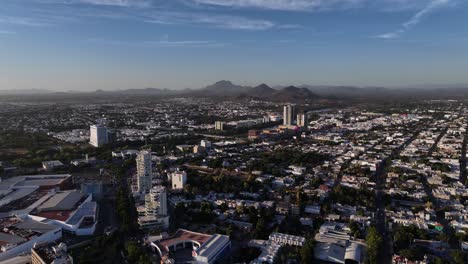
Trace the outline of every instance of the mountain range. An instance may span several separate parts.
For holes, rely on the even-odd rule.
[[[345,100],[390,99],[404,98],[429,99],[468,98],[468,85],[454,85],[438,86],[430,85],[419,87],[396,88],[376,87],[336,86],[311,85],[289,86],[281,86],[271,87],[263,83],[255,87],[238,85],[226,80],[222,80],[202,88],[196,89],[190,89],[176,90],[153,88],[132,89],[109,91],[98,90],[91,92],[67,91],[69,92],[55,92],[48,90],[40,89],[18,90],[0,90],[0,96],[10,95],[15,96],[33,95],[48,96],[66,96],[125,97],[166,96],[218,97],[247,98],[284,102],[289,102],[319,100]]]
[[[236,85],[229,81],[220,81],[201,89],[191,91],[195,95],[231,97],[233,96],[238,97],[246,97],[262,99],[266,99],[274,101],[300,101],[318,99],[319,96],[306,88],[301,88],[293,86],[288,86],[277,90],[272,88],[264,83],[254,87]]]

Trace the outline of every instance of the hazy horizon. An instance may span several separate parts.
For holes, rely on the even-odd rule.
[[[468,84],[468,60],[468,33],[465,28],[468,21],[468,2],[459,0],[344,0],[328,1],[306,0],[278,0],[274,1],[256,0],[72,0],[4,0],[0,12],[0,56],[3,62],[0,67],[0,90],[16,90],[45,89],[55,91],[81,91],[139,89],[148,87],[178,90],[186,88],[196,89],[223,79],[229,80],[236,84],[253,86],[264,82],[270,85],[328,85],[402,87],[429,85],[441,85]]]
[[[115,88],[93,89],[58,89],[36,88],[7,89],[0,89],[0,91],[16,91],[20,92],[25,91],[25,92],[30,91],[57,92],[94,92],[99,91],[114,92],[130,90],[153,89],[157,89],[175,91],[182,91],[187,89],[194,90],[203,89],[218,82],[223,81],[229,81],[236,85],[247,87],[253,87],[257,86],[261,84],[265,84],[273,88],[281,88],[289,86],[304,87],[304,86],[319,87],[339,87],[368,88],[372,88],[403,89],[433,89],[468,88],[468,84],[426,84],[404,85],[396,86],[374,85],[363,85],[341,84],[306,84],[308,83],[296,84],[292,83],[286,84],[271,84],[267,82],[251,83],[238,83],[226,79],[222,80],[214,81],[212,83],[208,83],[202,86],[198,87],[171,88],[161,87],[139,87],[121,88],[119,89]]]

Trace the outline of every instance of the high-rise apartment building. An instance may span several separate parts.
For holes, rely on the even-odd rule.
[[[137,182],[138,192],[143,193],[148,193],[152,187],[152,167],[151,152],[146,150],[142,150],[138,155],[136,159],[137,167]]]
[[[167,216],[167,197],[166,188],[163,186],[154,186],[150,191],[145,197],[145,206],[146,214],[148,215],[152,215]]]
[[[289,104],[287,105],[285,105],[283,109],[283,124],[287,126],[290,126],[294,124],[295,110],[295,105]]]
[[[296,122],[297,126],[307,128],[308,126],[309,121],[308,120],[308,115],[306,111],[302,111],[297,114],[297,120]]]
[[[145,210],[143,214],[139,216],[138,220],[141,227],[144,228],[160,228],[164,229],[168,228],[169,224],[169,220],[167,204],[167,194],[165,186],[156,186],[151,189],[149,193],[145,195]]]
[[[90,144],[95,147],[99,147],[108,143],[109,142],[108,135],[108,131],[107,127],[97,124],[99,125],[91,125],[90,128]]]

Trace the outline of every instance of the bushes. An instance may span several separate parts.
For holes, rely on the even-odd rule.
[[[336,203],[353,205],[357,205],[359,202],[359,205],[363,205],[366,207],[375,207],[375,196],[373,191],[366,189],[362,188],[358,190],[353,188],[344,187],[340,185],[335,187],[334,191],[331,196],[332,200]]]
[[[129,263],[144,264],[149,264],[152,262],[151,261],[148,255],[142,248],[142,247],[135,242],[133,241],[129,241],[125,246],[126,251],[127,259]]]
[[[110,236],[102,236],[97,238],[88,246],[80,250],[81,251],[77,258],[77,263],[90,264],[108,264],[119,263],[120,259],[120,255],[119,252],[122,247],[119,241],[118,235],[116,234]]]
[[[425,231],[422,230],[413,225],[409,226],[402,226],[398,227],[398,228],[394,234],[394,248],[397,253],[404,249],[408,249],[414,239],[426,239],[428,238],[425,232]]]

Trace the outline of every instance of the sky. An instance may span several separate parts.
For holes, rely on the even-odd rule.
[[[408,86],[458,84],[468,84],[468,0],[1,0],[0,11],[0,90],[21,89],[45,89],[63,91],[115,90],[150,87],[176,89],[203,87],[219,80],[230,80],[237,84],[250,85],[265,83],[272,85],[303,85]]]

